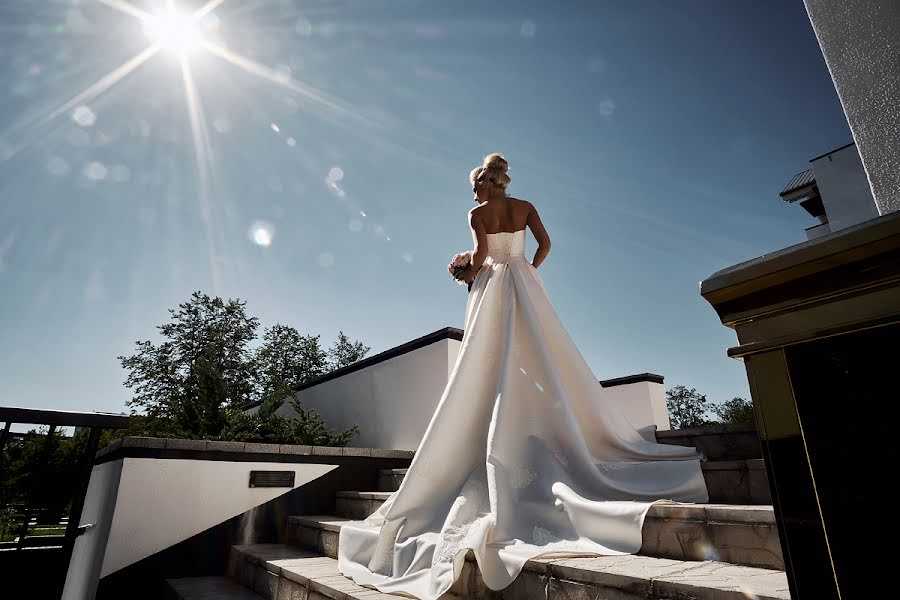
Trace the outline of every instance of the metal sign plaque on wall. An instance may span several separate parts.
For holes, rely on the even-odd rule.
[[[250,470],[249,488],[272,487],[284,487],[293,488],[295,481],[295,471],[268,471]]]

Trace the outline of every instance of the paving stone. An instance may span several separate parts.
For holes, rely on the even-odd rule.
[[[698,563],[694,568],[654,579],[654,591],[662,597],[674,596],[679,593],[685,596],[692,594],[699,598],[708,598],[716,600],[742,600],[753,597],[757,600],[789,600],[790,596],[786,576],[782,571],[755,569],[751,571],[745,567],[713,562]]]

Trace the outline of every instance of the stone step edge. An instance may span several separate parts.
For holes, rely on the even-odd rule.
[[[783,572],[704,561],[690,562],[631,555],[606,557],[539,559],[527,560],[520,577],[538,577],[542,588],[551,590],[549,579],[604,590],[623,590],[637,597],[653,599],[690,597],[695,600],[746,600],[749,596],[761,600],[790,600],[787,579]],[[382,594],[358,585],[339,573],[336,559],[324,557],[311,558],[308,553],[289,546],[270,544],[233,546],[233,551],[241,555],[246,562],[264,569],[275,577],[287,579],[334,600],[368,600],[400,598],[394,595]],[[267,598],[274,598],[276,591],[272,590],[270,594],[262,594]],[[560,598],[567,596],[563,589]]]
[[[755,523],[751,521],[733,522],[684,518],[677,515],[673,518],[662,518],[650,516],[645,520],[642,535],[643,540],[639,555],[665,559],[687,561],[713,560],[720,563],[757,568],[784,571],[784,563],[777,529],[774,523]],[[351,513],[338,512],[338,515],[319,515],[289,516],[287,520],[288,543],[311,549],[333,558],[338,555],[339,533],[342,526],[349,521],[360,521]]]
[[[265,600],[262,596],[226,577],[216,576],[205,576],[201,577],[195,577],[172,579],[166,579],[165,581],[170,591],[180,600],[196,600],[213,597],[217,600]]]
[[[722,470],[739,469],[745,467],[751,470],[765,470],[764,459],[745,459],[741,460],[725,460],[705,461],[701,463],[702,470]],[[399,468],[395,469],[379,469],[377,473],[381,476],[391,476],[404,475],[408,472],[408,468]]]
[[[738,505],[713,503],[709,504],[693,504],[659,501],[651,506],[646,518],[669,519],[675,519],[689,521],[701,521],[709,523],[750,524],[776,526],[773,505]],[[386,501],[393,492],[377,492],[337,491],[336,498],[350,499]]]

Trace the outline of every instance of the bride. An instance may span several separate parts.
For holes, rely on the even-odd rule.
[[[491,154],[470,175],[477,206],[468,213],[475,247],[465,281],[471,282],[461,349],[439,403],[401,486],[376,512],[363,521],[344,523],[339,538],[339,571],[362,585],[428,600],[442,596],[460,575],[467,551],[473,550],[486,587],[498,591],[513,582],[527,560],[540,556],[605,555],[633,554],[641,548],[641,527],[651,503],[661,498],[689,502],[709,501],[696,449],[649,442],[614,408],[555,313],[537,269],[549,253],[550,239],[533,204],[507,196],[508,163],[500,154]],[[524,256],[526,226],[539,244],[531,263]]]

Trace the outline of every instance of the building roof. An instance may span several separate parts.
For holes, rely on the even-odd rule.
[[[813,169],[808,169],[800,173],[794,175],[779,195],[783,197],[791,193],[808,186],[816,183],[815,178],[815,174]]]

